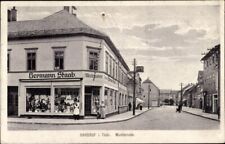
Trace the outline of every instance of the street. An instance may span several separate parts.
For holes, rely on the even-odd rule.
[[[217,121],[212,120],[193,115],[184,112],[180,113],[176,113],[175,111],[175,107],[165,106],[161,106],[163,107],[157,108],[157,107],[152,109],[139,116],[127,121],[111,123],[96,124],[80,125],[59,125],[37,124],[24,124],[8,123],[8,126],[9,130],[209,130],[207,129],[213,130],[218,129],[220,123]]]

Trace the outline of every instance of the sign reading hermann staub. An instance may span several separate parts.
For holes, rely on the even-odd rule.
[[[75,78],[76,76],[74,72],[65,72],[51,73],[36,73],[30,72],[29,75],[29,79],[48,79],[59,78],[57,79],[66,78]]]

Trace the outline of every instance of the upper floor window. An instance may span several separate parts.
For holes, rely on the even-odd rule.
[[[114,78],[115,76],[115,64],[114,60],[112,60],[113,64],[112,75]]]
[[[115,77],[117,80],[117,63],[115,63]]]
[[[30,71],[35,70],[36,70],[36,54],[37,48],[29,48],[25,49],[27,50],[27,70],[29,71],[32,70]]]
[[[64,51],[66,47],[65,46],[62,46],[58,47],[52,47],[52,48],[54,52],[54,70],[63,70],[64,68],[64,59],[65,55]]]
[[[90,49],[89,52],[89,70],[99,70],[99,50]]]
[[[105,66],[106,72],[108,75],[108,54],[106,52],[105,56],[106,54]]]
[[[63,70],[64,68],[64,51],[62,50],[56,50],[58,51],[54,51],[54,56],[55,60],[54,67],[55,70]]]
[[[10,71],[10,54],[11,48],[9,51],[8,49],[7,58],[7,71]]]

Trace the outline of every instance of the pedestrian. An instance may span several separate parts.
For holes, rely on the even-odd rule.
[[[99,119],[101,117],[100,112],[100,106],[98,98],[95,103],[96,109],[96,118]]]
[[[131,102],[129,102],[128,107],[129,107],[129,111],[131,111]]]
[[[142,104],[140,104],[140,110],[142,110]]]
[[[74,102],[74,107],[73,116],[75,120],[79,120],[79,101],[76,97],[75,99]]]
[[[179,112],[180,113],[182,109],[182,106],[183,104],[181,100],[178,105],[178,109],[177,107],[176,112]]]
[[[100,110],[100,115],[101,119],[104,119],[105,117],[105,106],[104,101],[101,101]]]

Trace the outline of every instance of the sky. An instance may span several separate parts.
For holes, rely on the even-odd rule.
[[[90,26],[107,34],[111,39],[120,52],[131,70],[133,69],[133,60],[135,57],[138,65],[144,66],[144,73],[140,74],[143,81],[148,78],[161,89],[170,89],[179,90],[181,82],[185,84],[198,82],[197,81],[198,70],[203,70],[203,63],[199,60],[203,57],[202,53],[206,53],[208,49],[213,47],[219,43],[219,22],[219,6],[213,5],[197,5],[187,6],[183,5],[175,6],[172,5],[168,6],[149,6],[76,6],[77,10],[75,12],[78,18]],[[17,7],[18,13],[18,20],[27,20],[40,19],[50,15],[62,9],[62,7]]]

